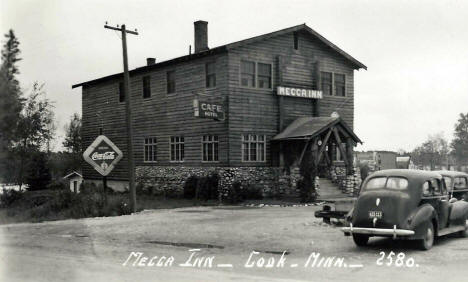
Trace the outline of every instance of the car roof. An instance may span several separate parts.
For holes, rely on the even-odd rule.
[[[456,171],[443,170],[439,170],[437,171],[433,171],[442,175],[443,176],[447,176],[451,177],[462,176],[468,177],[468,174],[464,172]]]
[[[382,170],[375,172],[371,175],[372,177],[381,176],[392,176],[410,178],[419,178],[423,179],[432,178],[441,178],[441,174],[437,172],[433,171],[416,170],[410,169],[388,169],[386,170]]]

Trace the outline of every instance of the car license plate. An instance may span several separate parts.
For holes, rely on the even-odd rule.
[[[369,217],[372,218],[380,218],[378,219],[382,218],[383,213],[381,212],[383,211],[369,211]]]

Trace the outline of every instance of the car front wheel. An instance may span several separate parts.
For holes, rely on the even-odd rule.
[[[432,222],[429,222],[426,227],[423,239],[419,240],[419,248],[423,250],[428,250],[432,248],[434,241],[434,228]]]
[[[358,234],[353,234],[353,239],[354,241],[357,246],[366,246],[368,242],[369,238],[369,236],[368,235]]]

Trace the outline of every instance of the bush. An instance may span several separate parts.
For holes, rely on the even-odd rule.
[[[226,200],[227,203],[232,204],[237,204],[242,201],[241,187],[241,183],[239,181],[235,181],[229,188],[228,195],[225,200]]]
[[[184,184],[183,189],[183,197],[186,199],[191,199],[195,198],[197,189],[198,183],[199,178],[196,176],[192,176],[188,177]]]
[[[24,195],[24,193],[19,191],[3,189],[3,193],[0,196],[0,206],[3,207],[8,207],[12,205],[14,203],[22,199]]]
[[[47,155],[41,151],[33,153],[27,169],[26,174],[25,183],[28,184],[28,191],[41,190],[46,189],[51,180],[51,177],[47,161]]]
[[[197,183],[196,194],[197,199],[205,200],[216,199],[218,198],[218,186],[219,178],[218,174],[215,173],[208,176],[202,177],[199,179]]]
[[[263,199],[263,192],[261,188],[252,184],[249,184],[244,187],[242,187],[241,193],[242,199],[246,200],[249,199],[256,200]]]
[[[64,183],[60,181],[53,180],[52,182],[47,185],[47,189],[52,190],[64,190],[68,189],[68,186]]]
[[[302,178],[304,179],[300,179],[297,183],[297,186],[300,192],[300,198],[302,203],[307,203],[315,201],[317,197],[317,194],[314,187],[314,182],[307,178]]]

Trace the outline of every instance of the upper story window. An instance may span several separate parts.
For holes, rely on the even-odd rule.
[[[150,78],[150,76],[145,76],[142,78],[143,88],[143,98],[150,98],[151,96]]]
[[[182,136],[174,136],[170,137],[170,160],[174,162],[180,162],[184,161],[184,137]]]
[[[332,95],[332,73],[330,72],[321,72],[321,88],[324,95]]]
[[[176,86],[175,75],[175,71],[173,70],[171,71],[167,71],[166,75],[167,87],[167,93],[175,93]]]
[[[336,96],[340,96],[344,97],[345,95],[345,75],[343,74],[339,74],[335,73],[334,76],[335,94]]]
[[[242,160],[245,162],[264,162],[266,153],[266,140],[265,135],[261,135],[244,134],[242,137]]]
[[[148,137],[144,139],[144,162],[156,162],[157,160],[157,138],[155,137]]]
[[[294,49],[297,50],[298,50],[298,34],[299,33],[295,32],[293,34],[294,45]]]
[[[214,62],[210,62],[205,65],[206,79],[206,88],[216,87],[216,79],[215,64]]]
[[[241,85],[244,86],[251,87],[255,87],[255,62],[249,61],[241,61]]]
[[[271,69],[271,65],[269,64],[258,63],[258,87],[261,88],[267,88],[267,89],[271,88],[272,80],[271,73],[272,75]]]
[[[124,102],[125,100],[124,85],[124,83],[123,82],[119,82],[119,102]]]
[[[202,139],[202,148],[203,146],[202,155],[202,160],[205,162],[215,162],[219,160],[218,151],[219,145],[219,141],[218,136],[214,135],[204,135]]]

